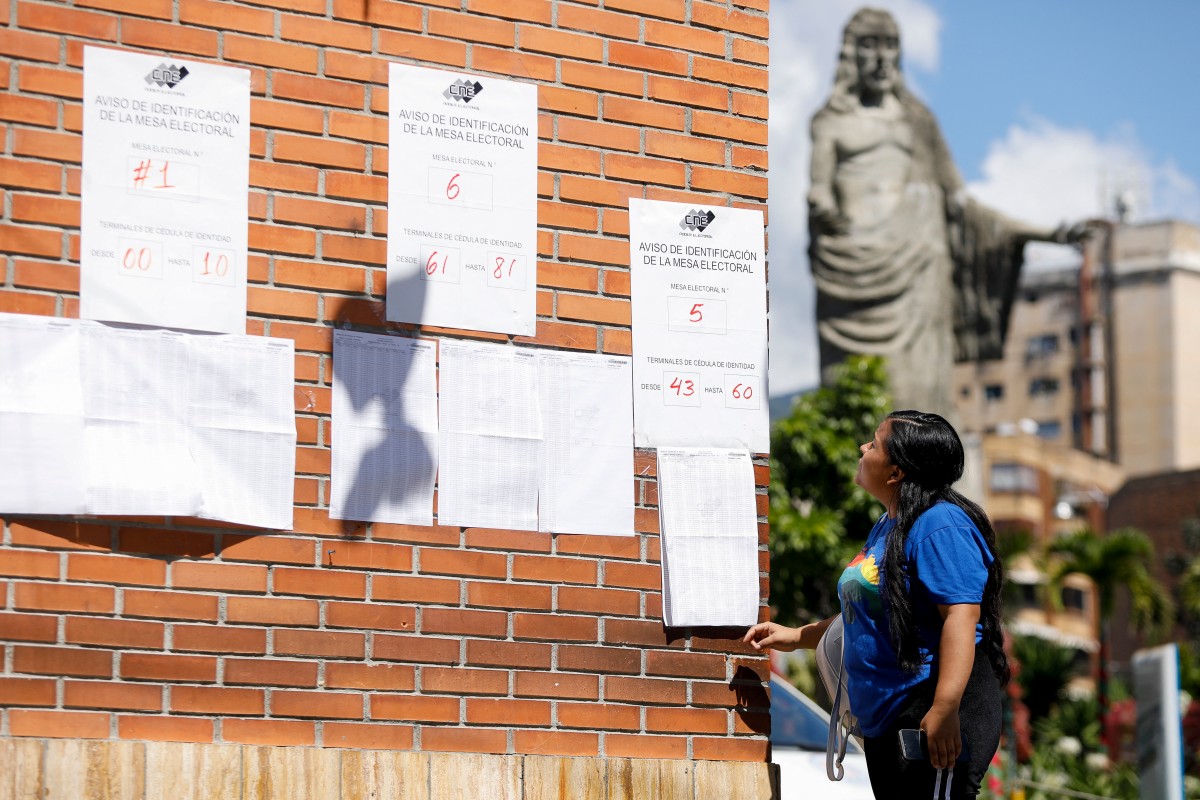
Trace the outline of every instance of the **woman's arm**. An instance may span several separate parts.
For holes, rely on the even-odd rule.
[[[815,649],[825,631],[836,618],[836,615],[827,619],[805,625],[798,628],[792,628],[772,622],[759,623],[749,629],[743,640],[757,650],[771,648],[787,652],[799,649]]]
[[[931,764],[938,769],[945,769],[953,766],[962,750],[962,744],[959,720],[959,708],[962,696],[972,671],[974,660],[976,627],[980,617],[980,606],[976,604],[962,604],[946,605],[938,604],[938,610],[943,620],[938,656],[938,677],[932,706],[919,725],[926,733]]]

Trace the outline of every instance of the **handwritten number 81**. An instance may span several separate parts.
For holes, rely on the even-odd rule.
[[[515,264],[515,258],[508,261],[508,269],[507,274],[502,274],[506,259],[499,255],[495,260],[495,266],[493,272],[493,278],[500,279],[506,277],[511,277]]]

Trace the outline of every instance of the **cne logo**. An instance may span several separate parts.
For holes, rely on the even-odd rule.
[[[710,210],[706,211],[698,211],[692,208],[683,218],[679,224],[681,229],[688,230],[695,232],[702,232],[712,223],[715,218],[715,213]]]
[[[459,79],[450,84],[442,95],[447,99],[455,99],[467,104],[483,90],[483,86],[477,81],[470,81]]]
[[[147,84],[156,84],[162,87],[173,88],[188,76],[189,72],[185,66],[178,67],[162,63],[145,76],[145,80]]]

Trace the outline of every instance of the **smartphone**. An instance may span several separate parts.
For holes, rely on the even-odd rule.
[[[925,731],[918,729],[900,729],[899,734],[899,741],[902,758],[909,761],[925,761],[929,760],[928,746]],[[957,761],[966,761],[970,759],[967,743],[964,736],[962,742],[962,748]]]

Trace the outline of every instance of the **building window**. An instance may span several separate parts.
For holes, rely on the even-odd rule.
[[[1036,494],[1038,490],[1038,476],[1035,469],[1027,465],[1012,463],[998,463],[991,466],[990,483],[990,488],[993,493],[1019,493]]]
[[[985,400],[989,402],[993,402],[1001,400],[1004,396],[1004,386],[1001,384],[989,384],[984,387]]]
[[[1041,605],[1037,595],[1037,586],[1034,584],[1022,583],[1015,583],[1017,591],[1019,607],[1023,609],[1031,609],[1040,608]]]
[[[1069,587],[1062,588],[1062,601],[1064,608],[1081,613],[1085,611],[1086,595],[1085,591],[1077,588]]]
[[[1029,394],[1031,397],[1044,396],[1050,396],[1056,394],[1059,390],[1059,382],[1058,378],[1044,377],[1031,379],[1029,386]]]
[[[1043,439],[1052,440],[1056,440],[1062,435],[1062,423],[1058,420],[1043,421],[1038,423],[1037,435]]]
[[[1035,358],[1049,356],[1057,353],[1059,349],[1059,335],[1053,333],[1034,336],[1028,339],[1026,354],[1028,358]]]

